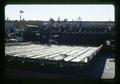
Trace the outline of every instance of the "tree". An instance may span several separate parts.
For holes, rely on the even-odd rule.
[[[7,17],[7,21],[9,21],[9,17]]]
[[[69,20],[67,19],[66,17],[64,20],[65,22]]]
[[[50,17],[49,22],[53,24],[54,23],[54,19],[52,17],[51,19]]]
[[[57,21],[60,21],[60,17],[59,16]]]
[[[78,21],[81,21],[81,17],[78,17]]]
[[[76,26],[80,28],[82,27],[81,17],[78,17],[79,25]]]

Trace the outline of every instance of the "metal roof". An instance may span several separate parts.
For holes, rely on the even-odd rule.
[[[34,25],[24,25],[27,27],[38,27],[40,26]]]

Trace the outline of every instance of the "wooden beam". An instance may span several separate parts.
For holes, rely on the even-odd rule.
[[[97,48],[95,47],[96,48],[91,48],[91,49],[87,51],[83,54],[72,60],[70,61],[75,62],[79,62],[84,59],[90,56],[95,53],[95,52]]]
[[[69,61],[83,54],[87,51],[91,49],[91,47],[88,47],[83,49],[75,55],[69,56],[66,58],[64,58],[64,61]]]
[[[77,53],[77,51],[79,51],[83,49],[83,47],[80,48],[77,48],[76,50],[75,49],[70,52],[69,52],[65,54],[59,55],[54,58],[53,58],[54,60],[61,60],[64,59],[72,55],[70,54]],[[63,55],[66,55],[66,56]],[[66,57],[66,56],[68,56]]]

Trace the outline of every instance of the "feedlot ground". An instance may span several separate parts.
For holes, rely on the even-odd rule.
[[[12,79],[21,78],[19,79],[24,78],[38,78],[36,79],[43,78],[48,78],[52,79],[57,78],[78,78],[93,79],[102,79],[100,78],[105,79],[113,79],[115,76],[115,63],[114,59],[115,60],[113,56],[113,54],[107,53],[103,53],[101,54],[95,58],[95,59],[93,63],[95,64],[89,64],[89,65],[82,75],[76,76],[71,75],[57,74],[51,74],[36,72],[29,71],[15,70],[9,69],[5,69],[5,77],[8,78]]]

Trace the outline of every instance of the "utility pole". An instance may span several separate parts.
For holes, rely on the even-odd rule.
[[[20,22],[22,18],[21,16],[23,12],[24,13],[25,12],[21,10],[19,11],[20,13]]]

